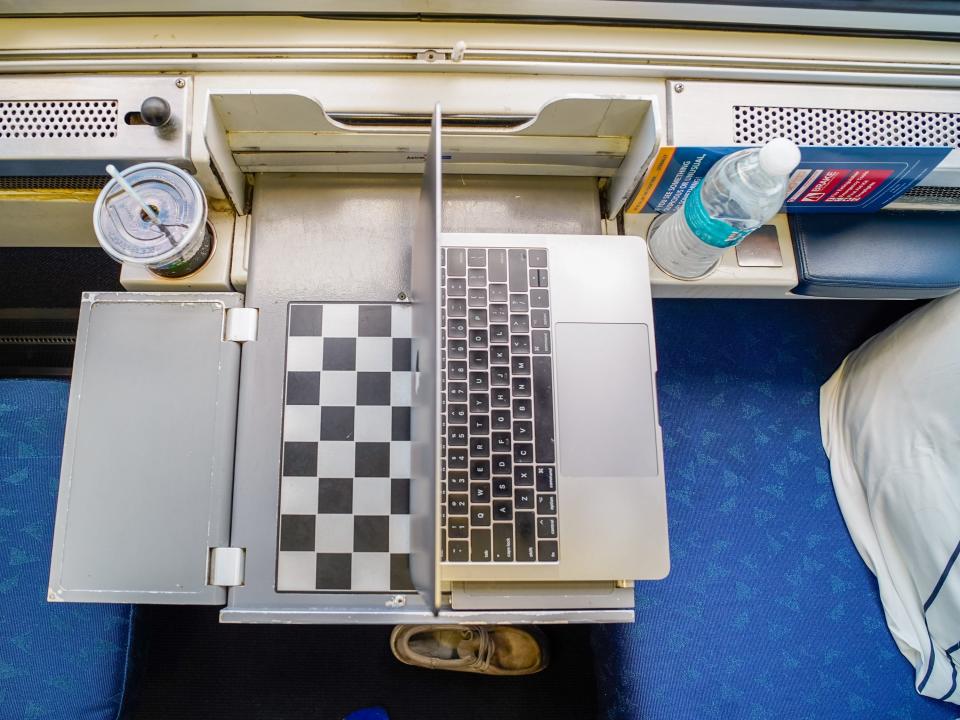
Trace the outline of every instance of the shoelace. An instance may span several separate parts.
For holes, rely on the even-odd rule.
[[[482,671],[486,671],[492,662],[495,650],[495,645],[491,633],[481,629],[479,633],[479,643],[476,654],[468,664]],[[469,640],[473,638],[475,634],[472,630],[466,629],[462,633],[465,640]]]

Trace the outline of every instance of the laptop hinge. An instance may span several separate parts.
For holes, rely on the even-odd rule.
[[[227,308],[224,329],[224,340],[241,343],[257,341],[259,311],[254,308]]]
[[[244,584],[245,548],[223,547],[210,548],[208,580],[207,584],[212,586],[229,587],[240,586]]]

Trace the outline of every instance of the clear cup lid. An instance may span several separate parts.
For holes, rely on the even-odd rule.
[[[102,190],[95,204],[93,218],[96,235],[103,249],[117,261],[145,265],[154,265],[190,253],[193,246],[203,237],[207,212],[207,205],[204,193],[195,179],[180,168],[164,163],[145,163],[130,167],[122,172],[122,176],[157,214],[163,227],[159,227],[142,209],[137,200],[124,190],[116,180],[111,179]]]

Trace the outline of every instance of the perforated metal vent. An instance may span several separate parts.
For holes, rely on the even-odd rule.
[[[901,197],[910,197],[928,199],[939,199],[960,201],[960,187],[932,186],[915,186]]]
[[[933,206],[942,206],[954,208],[960,207],[960,187],[930,186],[916,186],[905,193],[897,199],[897,204],[909,204]]]
[[[55,189],[80,190],[97,190],[103,188],[110,177],[103,174],[103,176],[16,176],[0,177],[0,190],[32,190]]]
[[[81,140],[95,138],[111,138],[116,136],[118,120],[118,101],[109,99],[89,100],[34,100],[0,101],[0,137],[17,139],[48,138],[67,138]]]
[[[735,143],[759,146],[774,137],[786,137],[799,145],[816,146],[946,146],[960,148],[960,113],[835,109],[825,108],[757,106],[734,106]]]

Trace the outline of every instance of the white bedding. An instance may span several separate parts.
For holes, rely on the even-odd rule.
[[[960,292],[925,305],[851,353],[821,390],[821,427],[823,444],[830,459],[833,482],[845,522],[862,557],[877,579],[887,623],[900,651],[916,667],[915,686],[921,694],[960,704],[957,675],[960,658],[960,411]]]

